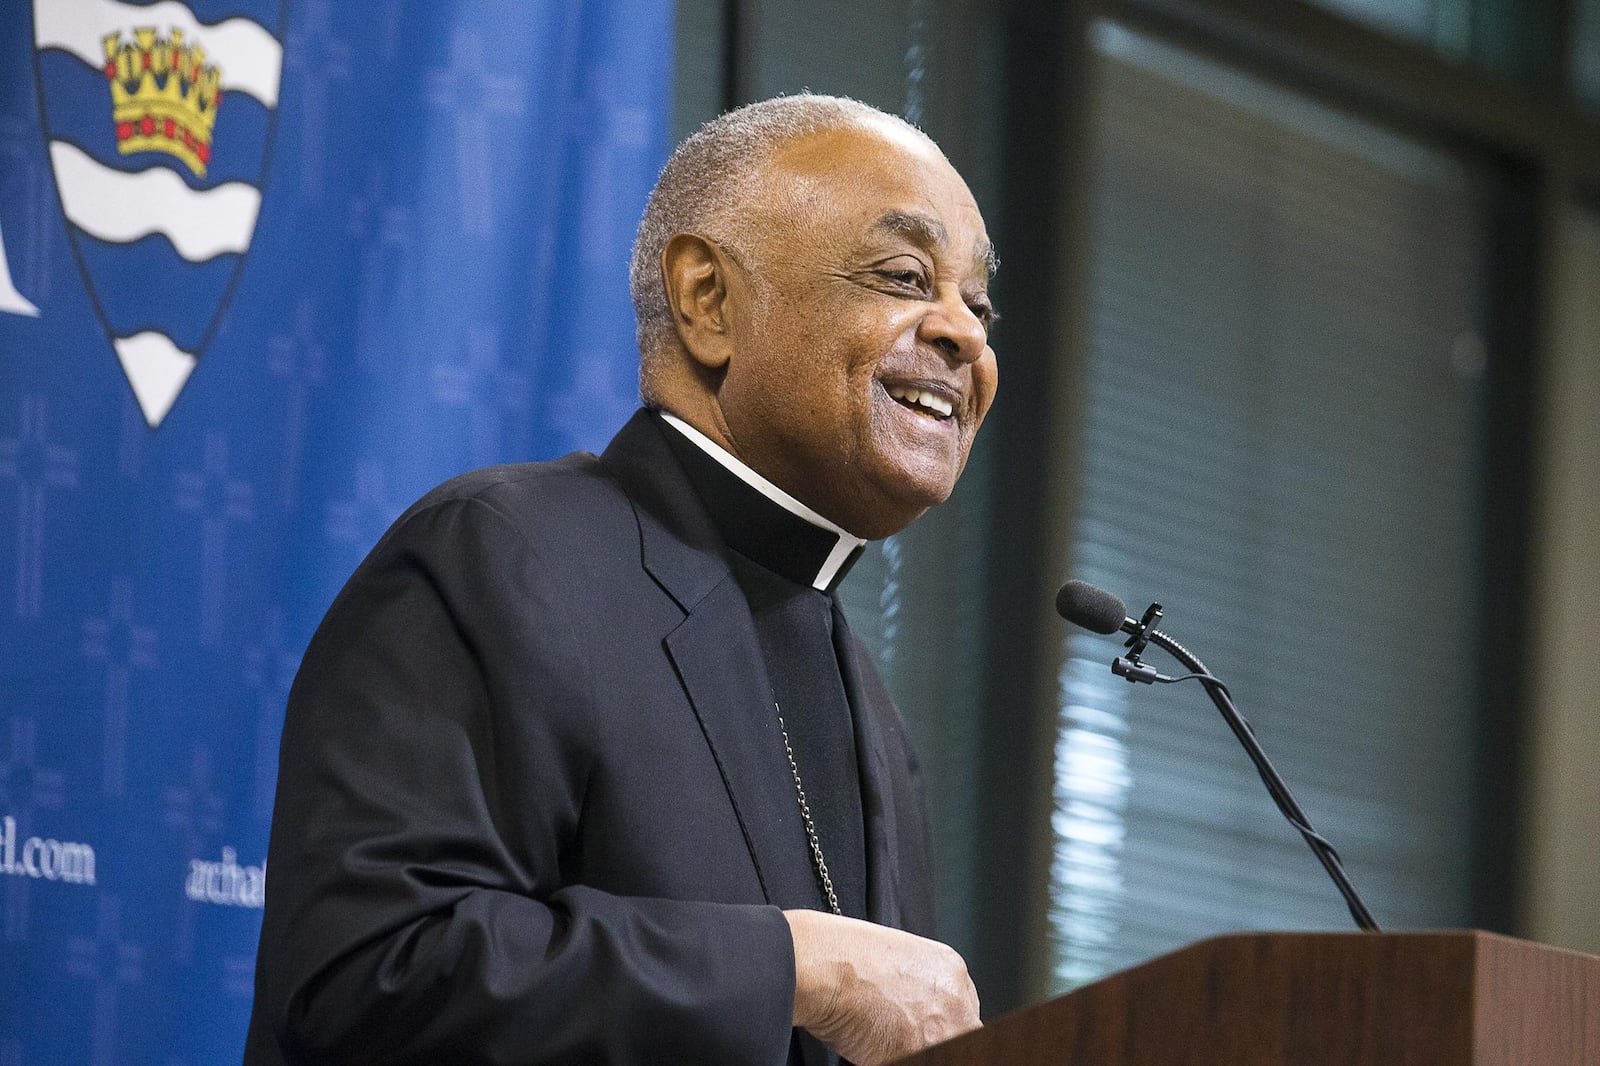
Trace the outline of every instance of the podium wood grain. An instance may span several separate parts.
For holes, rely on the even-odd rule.
[[[1052,1001],[1013,1012],[977,1031],[903,1061],[908,1066],[1047,1063],[1076,1066],[1600,1066],[1600,958],[1482,932],[1436,932],[1391,934],[1239,934],[1210,939],[1109,977]]]

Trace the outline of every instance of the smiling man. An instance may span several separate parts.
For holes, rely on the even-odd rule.
[[[883,1063],[976,1026],[978,999],[957,953],[931,939],[931,872],[920,786],[900,721],[833,595],[866,540],[894,534],[951,493],[996,390],[987,286],[995,259],[968,188],[928,138],[899,120],[852,101],[804,95],[755,103],[708,124],[673,154],[646,209],[631,265],[645,405],[602,454],[476,471],[437,488],[397,521],[344,589],[309,647],[286,717],[248,1062]]]

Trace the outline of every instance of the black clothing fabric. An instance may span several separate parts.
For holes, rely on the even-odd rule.
[[[865,918],[864,849],[859,778],[853,719],[835,654],[832,598],[811,588],[800,586],[739,556],[733,559],[734,574],[749,601],[765,667],[772,685],[773,729],[778,730],[780,711],[840,909],[847,916]],[[820,878],[812,898],[794,905],[828,909]],[[799,845],[809,851],[809,841],[802,835]]]
[[[653,418],[641,411],[603,453],[481,470],[442,485],[403,514],[353,575],[312,639],[290,697],[283,735],[256,989],[245,1063],[784,1063],[790,1051],[794,955],[780,900],[816,901],[815,872],[803,841],[792,780],[770,709],[772,691],[749,601],[733,573],[730,553]],[[865,857],[864,910],[869,920],[931,936],[932,907],[926,826],[917,771],[899,720],[862,647],[835,623],[836,661],[854,719]]]
[[[837,541],[838,536],[793,514],[727,469],[675,428],[662,421],[657,423],[728,547],[794,583],[804,587],[812,587]],[[832,577],[824,591],[831,594],[863,554],[859,547]]]
[[[836,600],[813,586],[839,538],[782,506],[717,461],[671,425],[663,425],[664,434],[717,529],[734,552],[730,557],[734,575],[749,602],[772,692],[775,729],[782,725],[804,784],[806,801],[842,914],[865,918],[864,845],[854,721],[839,667],[834,641]],[[792,904],[828,908],[820,870],[816,899]],[[860,553],[859,548],[827,586],[834,589]],[[810,841],[802,838],[801,845],[810,853]]]

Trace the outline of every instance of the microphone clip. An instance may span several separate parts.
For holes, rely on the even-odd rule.
[[[1155,668],[1142,663],[1141,656],[1151,640],[1156,627],[1162,617],[1162,606],[1158,603],[1151,603],[1138,623],[1134,623],[1125,646],[1128,650],[1126,655],[1117,657],[1112,663],[1112,672],[1132,683],[1152,684],[1158,680],[1167,680]]]
[[[1139,622],[1129,631],[1131,635],[1125,645],[1128,650],[1126,658],[1130,663],[1138,665],[1142,654],[1150,642],[1157,625],[1162,618],[1163,608],[1159,603],[1151,603]]]

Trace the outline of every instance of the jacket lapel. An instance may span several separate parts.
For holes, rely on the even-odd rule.
[[[816,899],[815,880],[800,823],[793,783],[771,702],[771,692],[748,604],[727,563],[722,541],[651,415],[641,411],[623,428],[603,457],[632,501],[640,529],[642,566],[685,612],[684,620],[664,638],[664,647],[675,668],[719,770],[767,901],[778,906],[806,906]]]
[[[799,821],[797,800],[753,626],[742,593],[730,575],[666,639],[666,645],[719,768],[768,901],[779,906],[805,906],[815,901],[817,892]]]

